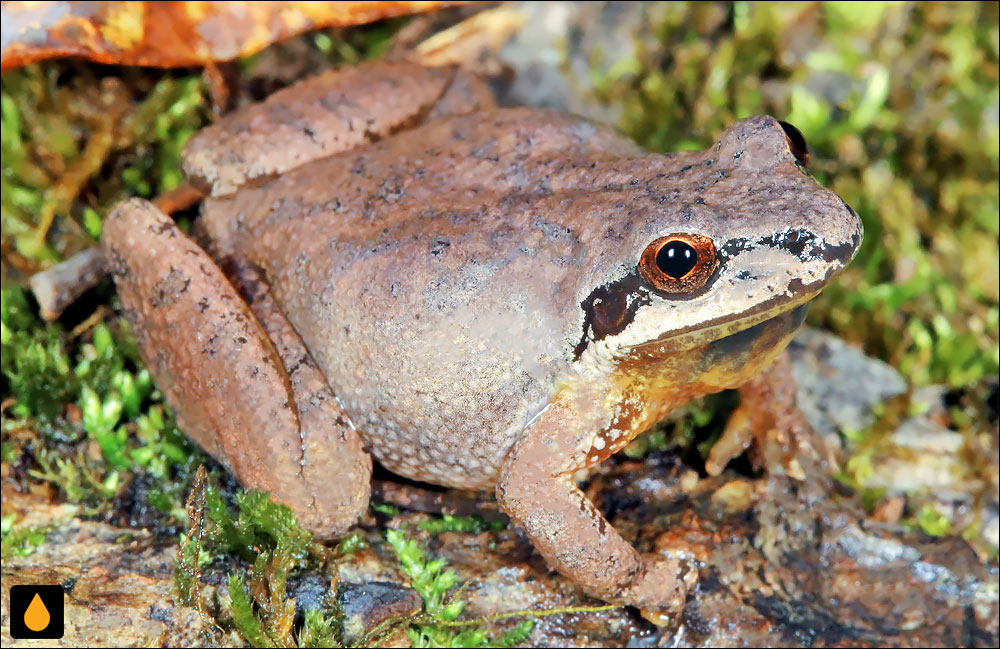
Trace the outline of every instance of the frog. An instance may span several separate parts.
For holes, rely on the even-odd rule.
[[[808,174],[808,145],[795,127],[763,114],[737,120],[705,151],[651,154],[611,127],[553,109],[498,106],[485,82],[459,68],[394,61],[330,70],[239,109],[196,134],[184,150],[184,171],[207,194],[190,235],[145,199],[126,199],[104,222],[101,247],[143,358],[183,431],[248,487],[267,491],[321,540],[345,535],[370,506],[372,459],[400,477],[443,487],[494,493],[498,506],[547,562],[592,597],[669,616],[679,611],[697,579],[696,559],[681,552],[640,553],[610,524],[573,478],[602,462],[675,410],[704,395],[735,388],[744,397],[708,463],[715,472],[756,441],[789,436],[788,401],[788,366],[778,358],[802,322],[808,303],[848,265],[863,239],[857,212]]]

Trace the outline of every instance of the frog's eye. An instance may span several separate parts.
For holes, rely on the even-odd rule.
[[[789,147],[790,151],[796,159],[803,167],[808,166],[810,155],[807,143],[802,133],[796,127],[785,121],[778,121],[785,134]]]
[[[640,274],[657,291],[670,294],[683,294],[699,289],[705,284],[718,265],[714,243],[710,238],[697,234],[675,233],[656,239],[647,246],[640,259],[639,266]]]

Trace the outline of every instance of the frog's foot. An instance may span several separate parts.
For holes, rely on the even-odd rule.
[[[290,506],[304,525],[326,539],[344,533],[367,506],[370,483],[370,459],[293,330],[267,298],[261,298],[256,317],[209,256],[149,202],[133,199],[120,204],[103,224],[102,245],[121,300],[151,374],[175,412],[180,425],[190,437],[229,468],[243,485],[269,491],[274,499]]]
[[[641,555],[642,570],[625,592],[624,599],[638,607],[643,617],[659,626],[675,624],[678,616],[683,610],[687,594],[697,583],[697,571],[695,567],[681,560],[674,558],[665,558],[654,555]]]
[[[730,461],[749,449],[755,466],[766,469],[772,473],[782,473],[799,480],[822,473],[836,472],[836,460],[821,437],[816,433],[796,404],[796,387],[787,355],[782,353],[768,368],[739,388],[741,403],[732,414],[722,435],[713,447],[706,462],[706,471],[711,475],[719,475]]]
[[[688,588],[695,578],[695,572],[676,559],[640,555],[611,525],[572,481],[574,452],[588,436],[568,400],[557,398],[530,426],[505,460],[497,487],[498,504],[526,533],[536,548],[553,568],[577,583],[590,595],[610,602],[638,607],[650,619],[662,624],[682,610]]]

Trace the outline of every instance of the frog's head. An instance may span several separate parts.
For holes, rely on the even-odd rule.
[[[853,258],[863,236],[859,216],[838,196],[821,186],[804,171],[808,158],[807,144],[797,129],[768,116],[757,116],[738,121],[708,151],[643,158],[644,190],[635,194],[617,268],[582,302],[588,329],[578,350],[594,343],[600,357],[635,360],[664,358],[697,348],[699,361],[705,366],[721,359],[740,360],[736,365],[778,353],[804,318],[805,304],[831,282]]]

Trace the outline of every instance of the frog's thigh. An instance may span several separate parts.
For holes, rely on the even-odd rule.
[[[823,440],[813,429],[797,406],[797,389],[788,355],[785,351],[770,365],[739,388],[741,403],[731,415],[723,434],[713,447],[706,462],[706,471],[711,475],[719,475],[730,461],[752,447],[755,464],[773,473],[784,473],[801,480],[807,476],[831,473],[836,470],[834,457],[829,453]],[[827,471],[821,471],[820,465],[825,462],[829,466]]]
[[[234,282],[241,286],[251,309],[272,342],[287,372],[300,424],[302,450],[302,475],[311,493],[318,494],[322,501],[315,503],[316,511],[324,515],[323,525],[309,526],[314,529],[323,529],[325,535],[339,536],[360,517],[369,502],[371,482],[371,457],[364,449],[360,435],[353,427],[305,345],[276,302],[263,278],[247,264],[235,262]]]
[[[578,433],[580,425],[570,405],[558,400],[535,420],[505,460],[497,487],[497,496],[500,506],[527,534],[536,548],[552,567],[581,585],[588,594],[609,601],[636,606],[649,612],[676,612],[683,604],[686,588],[687,567],[677,560],[651,556],[642,556],[624,540],[572,481],[572,469],[581,437]]]
[[[208,255],[176,228],[173,222],[146,201],[134,199],[118,205],[103,225],[102,244],[121,300],[149,369],[177,416],[180,425],[190,437],[227,466],[243,484],[269,491],[275,499],[291,506],[307,526],[327,536],[345,530],[357,515],[354,511],[347,522],[345,512],[353,504],[330,500],[324,492],[314,501],[315,485],[310,483],[311,472],[303,470],[303,444],[293,388],[275,348],[254,316]],[[353,498],[368,492],[365,484]]]

